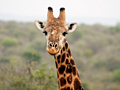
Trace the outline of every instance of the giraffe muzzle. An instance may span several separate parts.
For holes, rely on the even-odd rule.
[[[47,51],[50,55],[54,55],[58,53],[59,52],[58,43],[56,42],[49,42],[49,43],[46,49]]]

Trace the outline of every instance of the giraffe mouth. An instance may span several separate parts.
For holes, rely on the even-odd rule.
[[[57,51],[55,47],[50,48],[49,50],[48,46],[46,49],[47,51],[50,55],[54,55],[58,53],[59,52],[59,48]]]

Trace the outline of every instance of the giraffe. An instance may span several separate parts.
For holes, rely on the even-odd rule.
[[[78,73],[77,68],[71,53],[70,48],[66,39],[65,36],[67,34],[74,31],[76,29],[77,25],[77,23],[72,23],[67,26],[66,27],[65,16],[65,9],[64,7],[60,8],[60,13],[58,18],[55,18],[53,14],[53,10],[52,7],[48,7],[47,20],[46,24],[40,21],[36,20],[35,23],[38,29],[43,31],[42,32],[45,34],[47,41],[47,45],[46,49],[49,54],[53,56],[54,56],[55,60],[56,67],[58,80],[59,90],[84,90],[83,86],[82,86],[80,78]]]

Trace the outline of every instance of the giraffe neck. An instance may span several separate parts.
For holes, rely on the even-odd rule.
[[[59,90],[84,90],[81,84],[81,81],[79,76],[78,73],[76,65],[74,61],[71,53],[70,50],[69,46],[67,41],[66,40],[65,44],[61,50],[56,56],[55,54],[55,60],[57,72],[58,78]]]

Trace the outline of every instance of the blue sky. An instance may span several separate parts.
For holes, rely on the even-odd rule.
[[[33,21],[37,19],[41,20],[46,21],[47,14],[47,10],[48,6],[52,6],[53,7],[54,15],[56,18],[59,14],[59,11],[60,7],[65,7],[66,11],[66,17],[67,22],[72,21],[74,22],[75,21],[79,23],[86,23],[90,24],[97,23],[110,24],[114,24],[118,22],[120,22],[120,0],[0,0],[0,20],[9,20],[26,21]]]

